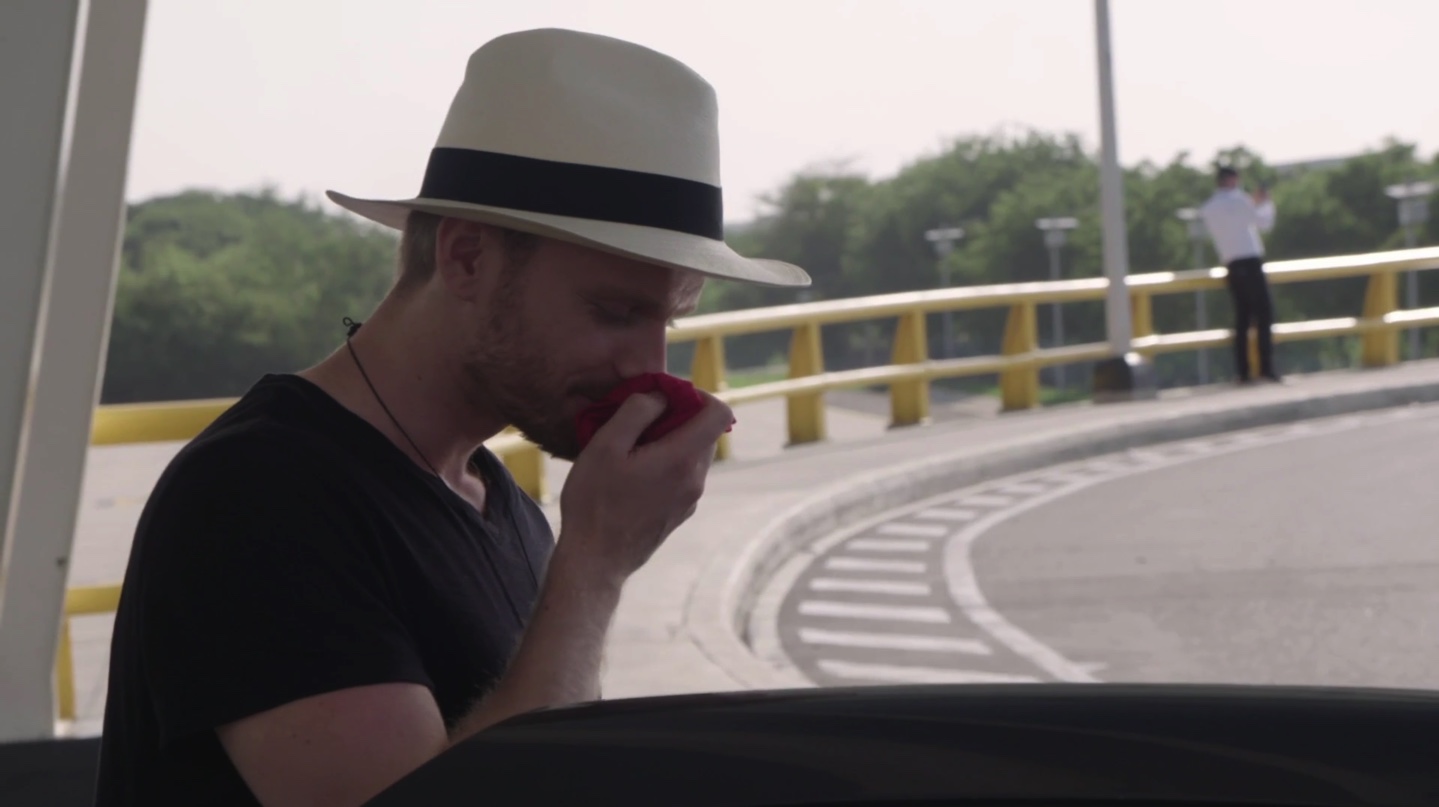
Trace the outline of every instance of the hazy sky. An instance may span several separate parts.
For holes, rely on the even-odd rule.
[[[274,183],[287,195],[331,188],[362,195],[408,197],[417,190],[426,158],[472,50],[497,34],[537,27],[566,27],[628,39],[671,54],[703,74],[718,90],[727,219],[748,218],[758,196],[807,165],[848,157],[873,176],[886,176],[954,136],[1018,124],[1080,133],[1092,146],[1099,140],[1091,0],[541,0],[151,0],[127,197],[133,201],[187,187],[239,189]],[[1439,105],[1426,95],[1433,81],[1432,42],[1439,20],[1437,0],[1112,0],[1120,158],[1165,161],[1182,150],[1207,160],[1217,148],[1243,142],[1277,162],[1339,155],[1378,145],[1388,134],[1419,143],[1426,153],[1439,145]]]

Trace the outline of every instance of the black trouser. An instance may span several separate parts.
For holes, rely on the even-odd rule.
[[[1261,367],[1259,372],[1264,376],[1274,378],[1272,327],[1274,318],[1272,301],[1264,271],[1262,257],[1250,257],[1235,260],[1228,264],[1227,284],[1235,309],[1235,339],[1234,344],[1236,369],[1241,380],[1249,380],[1251,371],[1248,350],[1249,330],[1252,325],[1258,331],[1258,349]]]

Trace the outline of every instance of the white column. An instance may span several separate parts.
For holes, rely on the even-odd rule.
[[[41,737],[53,731],[50,719],[38,720],[33,699],[42,698],[50,709],[49,686],[37,690],[33,677],[27,681],[16,653],[31,652],[38,626],[11,583],[28,573],[16,563],[15,527],[28,428],[34,405],[34,374],[38,371],[39,325],[43,323],[58,208],[73,50],[76,35],[78,0],[6,0],[0,7],[0,149],[0,281],[0,741]]]
[[[1132,327],[1130,305],[1126,282],[1129,265],[1122,171],[1119,163],[1118,154],[1108,0],[1095,0],[1096,39],[1100,104],[1101,148],[1100,180],[1102,220],[1102,244],[1105,273],[1109,281],[1106,308],[1108,339],[1112,354],[1118,358],[1129,353],[1132,346]]]
[[[80,57],[60,71],[58,54],[50,70],[68,78],[64,83],[47,74],[46,91],[68,106],[68,116],[51,122],[46,145],[61,169],[44,179],[38,175],[29,190],[51,200],[44,259],[35,262],[48,287],[36,308],[33,363],[24,380],[0,374],[0,389],[25,393],[30,405],[24,450],[16,453],[17,484],[10,498],[7,537],[9,561],[0,599],[0,741],[51,736],[55,727],[53,676],[55,653],[92,418],[103,370],[124,214],[124,192],[147,0],[19,0],[31,15],[10,30],[24,31],[20,57],[32,66],[21,73],[34,93],[35,63],[58,48],[54,32],[67,27]],[[0,188],[0,206],[21,207],[27,199],[10,197],[10,189]],[[61,25],[60,8],[82,23]],[[12,90],[0,77],[0,99]],[[24,149],[0,160],[22,160]],[[12,190],[23,198],[24,184]]]

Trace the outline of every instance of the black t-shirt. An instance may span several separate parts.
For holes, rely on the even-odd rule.
[[[414,682],[430,688],[449,727],[501,677],[521,637],[555,542],[541,509],[519,489],[501,462],[485,449],[474,458],[488,483],[484,514],[414,463],[378,431],[306,380],[290,375],[266,376],[175,458],[156,485],[140,518],[114,626],[97,798],[100,805],[257,805],[213,731],[226,723],[305,697],[344,688],[388,682]]]

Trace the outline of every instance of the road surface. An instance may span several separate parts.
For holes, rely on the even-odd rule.
[[[825,540],[768,617],[760,614],[750,627],[757,651],[786,658],[818,685],[924,682],[1181,682],[1439,687],[1439,406],[1397,409],[1238,433],[1139,450],[1001,480],[897,510]]]

